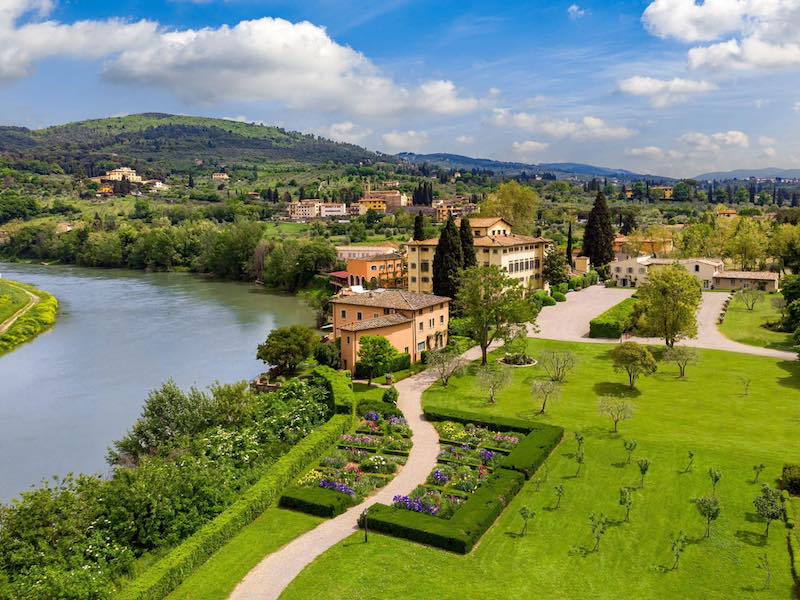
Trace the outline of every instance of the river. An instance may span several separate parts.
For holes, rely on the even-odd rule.
[[[2,277],[32,284],[55,295],[61,304],[55,327],[0,359],[0,502],[6,502],[43,478],[70,473],[108,473],[105,454],[112,441],[121,437],[135,421],[150,390],[172,377],[180,387],[205,387],[215,381],[230,382],[251,378],[265,369],[255,357],[257,346],[273,328],[299,323],[313,325],[313,312],[297,297],[269,293],[251,284],[213,281],[181,273],[145,273],[133,271],[0,263]]]

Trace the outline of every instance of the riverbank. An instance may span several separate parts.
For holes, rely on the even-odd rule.
[[[30,341],[51,327],[55,322],[58,309],[58,301],[54,296],[47,292],[32,286],[13,281],[3,280],[0,284],[0,293],[4,292],[4,288],[18,297],[20,293],[27,297],[27,301],[23,305],[0,324],[0,356],[12,351],[21,345]]]

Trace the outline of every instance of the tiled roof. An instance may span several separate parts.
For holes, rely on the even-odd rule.
[[[347,259],[353,261],[360,260],[369,261],[392,260],[397,260],[403,258],[401,254],[397,253],[390,252],[385,254],[376,255]]]
[[[483,228],[484,227],[489,227],[493,225],[499,221],[503,221],[508,224],[511,225],[509,221],[501,217],[467,217],[469,221],[471,227]],[[460,219],[456,219],[456,224],[460,225]]]
[[[550,243],[553,241],[545,238],[510,234],[509,235],[491,236],[482,236],[474,238],[474,246],[479,247],[507,247],[525,244]],[[407,245],[426,246],[438,246],[438,238],[416,241],[409,241]]]
[[[366,320],[352,322],[341,326],[340,329],[348,331],[361,331],[387,327],[410,322],[413,320],[400,314],[390,314]]]
[[[778,281],[779,277],[778,273],[761,271],[757,272],[755,271],[751,272],[745,271],[721,271],[715,274],[715,277],[719,278],[740,279],[769,280]]]
[[[406,310],[417,310],[451,300],[447,297],[410,292],[403,290],[384,290],[382,291],[369,291],[357,294],[341,295],[334,297],[330,302],[337,303],[384,308],[390,308]]]

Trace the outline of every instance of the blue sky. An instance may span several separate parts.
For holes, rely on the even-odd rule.
[[[337,1],[173,0],[162,1],[0,0],[0,122],[34,127],[103,116],[150,111],[203,115],[257,121],[324,135],[383,151],[454,152],[477,156],[529,162],[576,161],[669,175],[690,176],[706,170],[767,166],[800,167],[800,144],[795,135],[800,117],[800,0],[682,0],[563,2]]]

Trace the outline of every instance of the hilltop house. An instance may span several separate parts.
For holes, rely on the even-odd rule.
[[[333,316],[333,338],[341,340],[341,368],[355,372],[361,338],[365,336],[378,336],[386,338],[398,352],[409,354],[411,364],[418,362],[423,352],[443,347],[447,344],[450,298],[409,292],[402,290],[377,290],[358,293],[345,289],[331,300]]]

